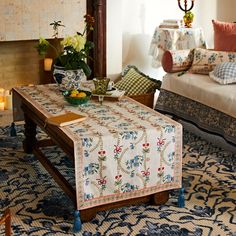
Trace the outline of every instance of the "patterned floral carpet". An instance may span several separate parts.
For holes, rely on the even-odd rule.
[[[111,235],[115,236],[124,235],[136,235],[185,236],[189,235],[202,236],[210,235],[215,236],[236,235],[236,154],[226,152],[187,132],[184,132],[183,165],[183,182],[185,189],[186,207],[182,208],[177,208],[177,191],[173,191],[167,204],[160,206],[144,205],[127,207],[104,212],[99,212],[93,221],[83,224],[81,233],[75,234],[87,236]],[[34,156],[25,154],[22,149],[23,127],[17,125],[17,137],[9,137],[9,127],[0,129],[0,215],[6,208],[10,207],[12,214],[12,225],[13,235],[32,235],[36,236],[47,235],[76,235],[72,233],[73,214],[74,210],[72,203],[47,173]],[[60,149],[53,147],[44,150],[50,158],[73,185],[73,170],[72,165],[64,156]],[[4,235],[4,226],[0,226],[0,235]],[[45,136],[40,131],[39,137]]]

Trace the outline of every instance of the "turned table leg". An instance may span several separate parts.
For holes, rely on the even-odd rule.
[[[162,205],[166,203],[168,201],[169,197],[169,192],[167,191],[162,191],[164,192],[159,192],[153,195],[152,199],[155,205]]]
[[[95,218],[97,213],[100,210],[95,207],[92,208],[90,208],[85,210],[81,210],[80,213],[80,217],[82,222],[89,222]]]
[[[34,147],[37,141],[36,136],[36,124],[26,115],[28,114],[24,114],[25,120],[25,124],[24,126],[25,130],[24,132],[25,138],[23,142],[23,148],[25,152],[29,154],[32,153]]]

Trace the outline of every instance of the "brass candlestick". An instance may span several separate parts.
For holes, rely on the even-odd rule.
[[[182,6],[180,0],[178,0],[178,5],[180,9],[186,13],[187,11],[191,11],[191,10],[194,6],[194,0],[191,0],[191,5],[188,9],[187,6],[187,2],[189,1],[185,0],[184,1],[184,9]]]
[[[181,4],[180,0],[178,0],[178,5],[181,10],[185,12],[185,14],[183,18],[185,25],[186,28],[190,28],[192,27],[192,23],[193,21],[194,15],[191,11],[194,5],[194,0],[191,0],[191,5],[188,9],[187,4],[188,1],[186,0],[184,0],[184,8]]]

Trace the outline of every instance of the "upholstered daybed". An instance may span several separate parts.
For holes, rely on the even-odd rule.
[[[212,133],[220,135],[227,141],[236,145],[236,23],[219,22],[213,20],[214,38],[214,50],[201,49],[197,49],[177,51],[166,51],[163,56],[162,61],[162,66],[167,73],[163,80],[162,85],[155,109],[159,111],[171,114],[193,123],[199,127]]]
[[[155,109],[161,112],[170,114],[190,122],[207,131],[222,136],[227,141],[236,145],[236,84],[226,85],[222,85],[215,82],[207,75],[193,74],[188,72],[180,76],[179,73],[167,74],[163,79],[163,80],[159,96],[156,104]]]

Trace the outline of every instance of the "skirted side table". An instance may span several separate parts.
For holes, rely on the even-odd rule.
[[[161,28],[157,27],[154,32],[149,51],[149,55],[153,56],[152,57],[152,66],[156,68],[160,66],[161,65],[161,61],[164,51],[169,50],[186,49],[190,49],[198,47],[202,48],[206,48],[206,43],[202,28],[181,28],[177,29],[167,28]]]

